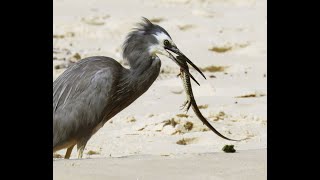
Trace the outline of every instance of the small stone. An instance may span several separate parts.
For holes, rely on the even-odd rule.
[[[234,149],[234,145],[225,145],[222,149],[224,152],[229,153],[233,153],[237,151]]]

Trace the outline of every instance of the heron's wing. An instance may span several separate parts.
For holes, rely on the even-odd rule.
[[[82,107],[84,102],[86,106],[93,105],[95,101],[99,98],[103,98],[106,100],[114,82],[115,82],[116,76],[114,72],[119,70],[119,66],[115,64],[114,60],[110,59],[106,60],[101,58],[96,57],[94,58],[87,59],[75,64],[69,68],[60,76],[54,81],[53,86],[53,112],[56,112],[60,108],[64,108],[68,105],[73,105],[75,110],[81,103]]]
[[[109,107],[109,103],[112,103],[113,91],[114,88],[118,82],[120,75],[123,74],[122,70],[124,69],[120,64],[111,58],[103,57],[90,57],[75,64],[70,67],[53,82],[53,147],[55,147],[63,144],[78,136],[85,137],[89,137],[102,126],[101,121],[104,117],[105,109]]]

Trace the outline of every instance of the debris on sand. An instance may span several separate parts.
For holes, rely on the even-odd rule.
[[[212,115],[208,118],[213,118],[213,122],[214,121],[224,120],[227,116],[224,111],[219,111],[219,113],[214,115]]]
[[[63,158],[63,156],[59,154],[53,154],[53,158]]]
[[[127,117],[127,122],[136,122],[136,120],[134,116],[129,116],[131,117]]]
[[[184,138],[176,142],[176,144],[181,145],[187,145],[192,143],[197,139],[195,138]]]
[[[208,108],[208,104],[204,104],[206,105],[199,105],[198,108],[201,109],[207,109]]]
[[[86,24],[90,25],[101,26],[99,25],[104,25],[105,23],[105,19],[109,18],[111,16],[107,15],[103,15],[105,16],[97,16],[82,18],[81,21]]]
[[[227,66],[207,66],[209,67],[201,68],[200,67],[201,71],[206,72],[223,72],[229,67]]]
[[[247,47],[247,45],[248,47],[250,43],[248,42],[243,43],[240,44],[236,43],[234,44],[228,43],[224,45],[218,46],[214,46],[208,49],[209,51],[213,51],[217,53],[223,53],[233,50]]]
[[[96,155],[101,153],[91,150],[86,153],[89,155]]]
[[[185,125],[184,123],[184,128],[189,131],[192,130],[193,126],[193,123],[189,121],[187,121]]]
[[[178,114],[175,116],[179,117],[183,118],[181,117],[187,118],[190,116],[186,114]]]
[[[211,51],[213,51],[219,53],[224,53],[231,50],[233,48],[231,47],[213,47],[208,49]]]
[[[165,20],[166,19],[160,17],[158,18],[152,18],[149,20],[153,23],[157,23],[161,22]]]
[[[186,141],[184,140],[186,139],[182,139],[178,141],[177,140],[176,144],[183,145],[187,145]]]
[[[261,97],[265,96],[265,94],[261,92],[257,92],[256,90],[256,92],[244,95],[234,97],[237,98],[248,98],[257,97]]]
[[[234,149],[234,145],[225,145],[222,149],[224,152],[229,153],[233,153],[237,151]]]
[[[179,123],[175,121],[173,117],[172,119],[164,121],[162,122],[164,123],[163,127],[167,126],[168,125],[172,125],[170,126],[174,127]]]

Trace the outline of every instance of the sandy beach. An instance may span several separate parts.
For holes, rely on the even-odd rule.
[[[112,57],[123,65],[128,67],[121,54],[121,46],[127,34],[143,16],[165,28],[181,51],[185,53],[206,74],[207,80],[203,79],[194,69],[189,69],[201,85],[192,84],[195,98],[202,113],[215,128],[228,137],[236,139],[250,138],[240,142],[232,142],[222,139],[209,130],[195,115],[191,109],[186,115],[179,107],[186,101],[181,80],[177,76],[179,69],[175,63],[163,56],[159,56],[162,62],[161,73],[149,90],[128,107],[105,124],[89,141],[84,152],[84,159],[77,160],[76,147],[68,161],[58,157],[64,156],[65,150],[58,151],[53,160],[54,180],[121,179],[191,179],[258,180],[267,178],[266,160],[267,154],[267,4],[266,0],[156,0],[152,1],[142,0],[98,0],[94,1],[78,0],[53,0],[53,64],[53,81],[72,63],[86,57],[99,55]],[[237,153],[225,153],[221,150],[225,144],[234,144]]]
[[[183,155],[179,155],[172,157],[168,156],[168,157],[149,155],[141,155],[118,158],[105,158],[81,160],[71,160],[67,161],[59,160],[54,163],[54,179],[65,180],[74,179],[81,180],[96,179],[94,180],[117,179],[125,180],[130,179],[139,180],[143,179],[164,180],[162,179],[171,180],[178,179],[193,180],[197,179],[206,180],[212,179],[216,180],[235,179],[239,180],[256,179],[266,179],[266,150],[248,150],[233,154],[219,153],[191,154]]]

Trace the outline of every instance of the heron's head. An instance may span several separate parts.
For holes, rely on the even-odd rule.
[[[191,65],[200,73],[204,76],[197,66],[196,66],[179,50],[169,34],[165,29],[158,25],[151,23],[147,18],[143,18],[142,22],[137,25],[139,26],[133,30],[127,37],[123,45],[123,57],[128,60],[130,64],[135,63],[129,61],[135,61],[132,59],[138,58],[142,53],[146,53],[150,56],[155,56],[159,54],[169,57],[171,59],[181,67],[179,68],[183,68],[182,65],[170,52],[172,52],[180,56],[183,56],[186,61]]]

